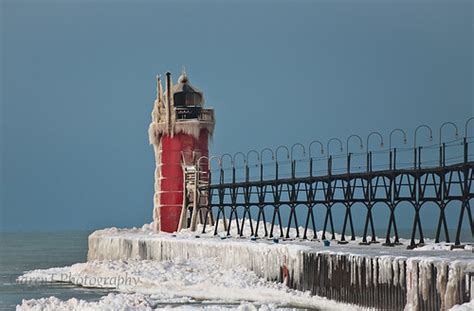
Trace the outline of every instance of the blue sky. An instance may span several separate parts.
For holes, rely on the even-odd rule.
[[[364,136],[376,129],[386,136],[392,128],[401,127],[410,133],[410,145],[413,129],[424,122],[436,128],[446,120],[461,124],[474,113],[473,90],[473,1],[199,1],[4,1],[0,2],[1,67],[0,77],[1,111],[1,136],[0,230],[43,230],[88,229],[109,226],[138,226],[151,220],[154,164],[152,149],[148,144],[147,130],[155,94],[155,75],[170,70],[177,78],[182,66],[186,66],[191,82],[204,91],[207,105],[215,108],[217,121],[211,153],[219,154],[319,139],[325,141],[332,137],[345,137],[354,133]]]

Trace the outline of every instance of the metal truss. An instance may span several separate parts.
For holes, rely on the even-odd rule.
[[[384,204],[389,208],[389,217],[385,237],[385,245],[390,246],[399,243],[399,233],[396,225],[402,220],[395,213],[401,203],[408,204],[413,208],[414,214],[412,221],[410,247],[424,242],[424,231],[420,212],[429,201],[430,215],[438,215],[436,234],[436,242],[440,241],[443,230],[446,242],[450,242],[446,214],[447,204],[459,204],[460,210],[457,221],[455,244],[460,246],[462,227],[466,217],[473,237],[474,227],[471,207],[474,196],[474,162],[468,159],[468,143],[465,138],[463,142],[464,149],[463,162],[446,165],[445,148],[444,143],[439,147],[440,158],[438,167],[425,168],[421,166],[421,146],[414,149],[413,167],[400,169],[396,167],[397,149],[390,150],[390,162],[389,169],[374,171],[372,167],[372,152],[367,152],[367,170],[363,172],[350,172],[351,154],[347,155],[347,172],[339,174],[332,174],[332,156],[328,157],[327,174],[323,176],[313,176],[313,158],[309,164],[309,174],[305,177],[297,177],[295,172],[296,162],[292,158],[291,165],[291,176],[287,178],[278,178],[279,166],[278,161],[275,162],[275,178],[271,180],[263,180],[263,164],[260,164],[261,180],[249,181],[248,166],[245,181],[236,181],[235,165],[232,169],[232,182],[224,182],[224,172],[221,166],[218,183],[207,186],[208,206],[203,207],[205,214],[210,213],[214,221],[214,234],[218,234],[219,222],[224,221],[224,227],[228,235],[232,226],[236,226],[239,236],[243,235],[245,225],[250,225],[251,236],[290,238],[290,228],[296,229],[296,238],[309,239],[318,239],[316,232],[322,229],[321,239],[335,239],[336,229],[334,225],[332,209],[335,204],[342,204],[345,208],[343,224],[337,231],[342,234],[339,243],[347,243],[346,239],[355,240],[354,223],[352,213],[355,204],[362,204],[365,208],[365,217],[363,228],[362,243],[377,243],[375,231],[373,211],[375,205]],[[325,212],[323,228],[316,228],[315,215],[314,210],[321,206]],[[281,211],[285,208],[290,214],[286,217],[282,217]],[[204,233],[209,225],[205,222],[203,228]],[[303,232],[299,231],[299,226],[303,226]]]

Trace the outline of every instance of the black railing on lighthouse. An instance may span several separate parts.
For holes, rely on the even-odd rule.
[[[421,209],[429,203],[439,207],[429,212],[438,213],[435,241],[440,243],[443,232],[446,242],[451,242],[446,217],[446,206],[456,203],[460,206],[455,235],[455,244],[460,245],[463,225],[467,218],[467,228],[474,236],[474,228],[471,207],[474,196],[474,168],[472,138],[467,134],[474,117],[466,120],[463,139],[458,139],[458,128],[453,122],[444,122],[439,129],[439,144],[419,146],[417,140],[422,133],[429,134],[429,140],[433,141],[433,131],[428,125],[420,125],[414,130],[413,148],[392,148],[392,139],[399,133],[406,145],[408,136],[403,129],[395,129],[389,133],[389,150],[371,150],[368,144],[378,137],[382,149],[384,145],[383,136],[377,132],[370,133],[366,139],[366,151],[357,153],[349,151],[351,141],[357,141],[363,150],[363,139],[358,135],[350,135],[346,141],[346,153],[342,154],[344,145],[342,140],[335,138],[328,140],[325,151],[323,142],[313,141],[306,147],[298,142],[290,147],[281,145],[274,150],[265,147],[262,151],[251,150],[247,153],[225,154],[217,159],[218,167],[217,172],[212,169],[212,163],[208,164],[211,183],[208,189],[209,198],[206,212],[215,216],[214,233],[218,233],[219,221],[226,221],[225,232],[230,235],[232,224],[236,225],[238,235],[244,235],[244,226],[248,223],[251,236],[279,237],[290,238],[290,228],[296,230],[296,237],[318,239],[314,211],[316,207],[322,206],[325,211],[321,239],[336,238],[332,210],[334,204],[343,204],[344,216],[339,243],[346,243],[347,230],[351,230],[350,239],[355,240],[354,222],[352,216],[353,206],[362,204],[366,211],[361,243],[377,243],[376,239],[373,210],[376,205],[385,204],[390,212],[385,235],[385,245],[394,245],[400,242],[396,211],[402,203],[411,205],[414,212],[410,241],[411,246],[424,242],[424,232],[421,219]],[[443,131],[449,126],[453,128],[455,139],[447,143],[442,140]],[[299,229],[298,212],[303,209],[303,233]],[[271,158],[270,166],[274,166],[273,173],[269,175],[268,163],[263,160],[265,155]],[[365,157],[365,164],[353,165],[356,157]],[[287,207],[289,213],[283,222],[280,210]],[[385,159],[384,163],[374,165],[374,157],[381,158]],[[322,156],[312,156],[317,145]],[[340,153],[333,155],[330,150],[338,146]],[[336,159],[346,164],[339,167],[334,165]],[[447,151],[455,150],[455,156],[447,157]],[[306,162],[304,171],[296,170]],[[286,165],[288,169],[285,175],[281,165]],[[296,159],[296,153],[302,154],[304,158]],[[256,159],[257,164],[251,164],[250,158]],[[411,152],[413,156],[411,162],[407,154]],[[204,222],[203,231],[207,229],[208,224]],[[230,179],[225,172],[231,171]],[[218,181],[212,179],[217,174]],[[268,229],[267,220],[271,221]],[[426,159],[430,155],[435,158]],[[251,170],[258,173],[252,175]],[[230,168],[225,165],[230,162]]]

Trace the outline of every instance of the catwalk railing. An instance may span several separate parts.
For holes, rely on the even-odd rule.
[[[205,191],[208,195],[208,207],[202,207],[201,213],[205,219],[202,231],[208,230],[207,215],[211,213],[214,224],[214,233],[218,234],[219,222],[223,221],[228,235],[232,226],[236,227],[238,235],[243,236],[246,231],[252,236],[279,237],[290,238],[290,228],[296,229],[296,238],[317,239],[317,229],[322,229],[321,239],[337,238],[332,211],[335,205],[344,205],[343,227],[338,230],[341,235],[339,243],[345,243],[350,229],[350,240],[356,240],[352,213],[355,205],[362,205],[366,208],[361,243],[377,243],[373,213],[374,209],[382,204],[389,209],[388,224],[385,229],[385,245],[394,245],[400,241],[396,211],[401,204],[408,204],[414,210],[411,228],[410,247],[425,240],[421,210],[429,208],[430,217],[437,217],[435,240],[439,243],[443,231],[446,242],[451,242],[445,213],[448,205],[456,204],[460,207],[456,223],[454,243],[460,245],[463,226],[474,236],[474,228],[471,207],[474,196],[474,150],[471,137],[467,137],[467,125],[473,118],[466,122],[466,136],[446,143],[441,141],[443,126],[452,124],[458,134],[457,127],[449,121],[441,126],[439,144],[428,146],[416,146],[416,135],[418,130],[424,127],[429,130],[432,141],[432,129],[424,125],[415,129],[414,148],[392,148],[392,135],[398,131],[406,138],[405,132],[399,129],[391,131],[388,150],[373,152],[368,149],[366,153],[352,153],[348,151],[350,138],[358,138],[362,150],[362,139],[357,135],[351,135],[346,142],[346,154],[312,157],[311,146],[318,142],[323,153],[323,144],[317,140],[309,144],[309,158],[296,159],[295,153],[298,148],[305,157],[307,149],[301,144],[295,144],[290,148],[281,145],[274,151],[266,148],[259,152],[252,150],[246,154],[239,152],[233,156],[226,154],[217,159],[220,168],[209,171],[211,184]],[[314,210],[321,206],[325,212],[323,228],[316,228]],[[327,153],[332,142],[338,142],[342,153],[342,140],[332,138],[327,144]],[[371,136],[378,135],[383,147],[383,136],[373,131],[367,138],[367,147]],[[272,162],[263,162],[265,152],[271,157]],[[277,158],[282,151],[286,153],[286,159],[282,161]],[[250,164],[252,153],[259,164]],[[231,164],[231,168],[225,168],[226,157]],[[287,209],[287,217],[282,218],[282,209]],[[243,166],[235,165],[240,156]],[[402,215],[403,220],[410,216]]]

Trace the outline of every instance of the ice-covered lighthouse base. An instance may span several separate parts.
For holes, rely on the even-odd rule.
[[[457,304],[465,303],[470,300],[468,271],[474,269],[474,256],[470,247],[457,251],[444,250],[442,245],[428,244],[419,250],[407,250],[403,247],[388,248],[379,245],[361,246],[355,243],[325,247],[323,243],[316,241],[276,241],[265,239],[252,240],[241,238],[223,238],[209,234],[184,233],[174,234],[156,233],[146,227],[139,229],[118,229],[114,228],[97,231],[90,235],[88,260],[113,260],[144,259],[162,261],[177,258],[212,258],[225,268],[243,267],[268,280],[276,280],[286,283],[289,287],[342,302],[385,309],[428,310],[446,310]]]

